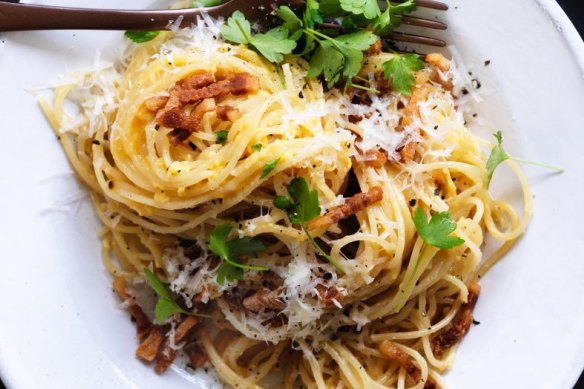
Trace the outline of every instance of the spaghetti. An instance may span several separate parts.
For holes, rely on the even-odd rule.
[[[41,103],[75,171],[87,187],[102,225],[103,262],[138,323],[141,346],[162,372],[180,351],[189,354],[194,366],[210,361],[222,381],[237,388],[260,388],[275,380],[286,389],[301,383],[310,388],[429,388],[444,385],[439,375],[452,364],[453,347],[468,330],[478,292],[477,281],[526,229],[531,212],[531,196],[525,179],[516,164],[509,162],[524,192],[524,208],[521,216],[505,201],[492,199],[487,188],[485,142],[468,131],[458,102],[461,86],[454,65],[442,58],[417,73],[413,94],[359,92],[351,96],[338,89],[325,90],[318,80],[308,80],[303,60],[289,61],[279,70],[242,45],[234,46],[219,40],[216,25],[208,21],[188,29],[165,33],[147,44],[129,47],[121,60],[78,75],[75,80],[56,89],[52,104]],[[229,224],[239,237],[255,238],[265,246],[256,259],[244,258],[245,265],[261,265],[270,271],[244,270],[240,280],[217,281],[221,260],[209,248],[210,233],[218,226]],[[201,94],[201,88],[187,88],[196,76],[209,75],[208,88],[242,74],[258,82],[256,89],[244,93],[224,92],[206,97],[206,109],[199,108],[198,121],[190,129],[169,127],[163,116],[173,108],[183,119],[193,117],[204,99],[185,99],[179,106],[168,107],[181,89]],[[289,195],[289,184],[301,177],[316,194],[325,217],[305,232],[274,204],[275,197]],[[457,224],[455,235],[465,243],[447,251],[425,245],[414,226],[413,214],[418,207],[427,212],[448,212]],[[143,282],[145,268],[164,280],[184,312],[210,315],[185,322],[186,314],[176,314],[163,324],[153,324],[152,292]],[[380,52],[369,57],[361,75],[374,83],[380,64],[392,55]],[[481,248],[487,234],[504,243],[491,258],[484,259]],[[75,102],[80,112],[69,112],[67,102]],[[366,193],[377,196],[365,202]]]

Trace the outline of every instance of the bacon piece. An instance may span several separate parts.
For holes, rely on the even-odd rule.
[[[421,371],[413,362],[412,358],[399,346],[395,343],[389,340],[384,340],[378,347],[379,351],[387,358],[398,363],[414,380],[418,384],[421,379]],[[429,376],[424,386],[424,389],[436,389],[436,383]]]
[[[281,310],[286,306],[284,302],[278,297],[279,291],[275,290],[270,290],[265,288],[258,291],[252,295],[244,298],[242,303],[244,308],[246,308],[248,311],[257,313],[263,309],[268,309]]]
[[[410,161],[414,159],[416,150],[416,142],[411,141],[407,143],[399,150],[399,152],[402,160],[406,161]]]
[[[392,78],[390,77],[386,79],[383,72],[377,72],[376,74],[375,72],[376,89],[380,91],[382,94],[386,94],[391,92],[392,90]]]
[[[223,96],[227,94],[238,95],[256,94],[259,89],[259,78],[246,73],[233,74],[225,80],[219,81],[202,88],[185,90],[181,89],[177,91],[181,104],[188,104],[207,98]]]
[[[137,338],[142,341],[148,336],[152,324],[149,319],[144,313],[141,308],[130,300],[129,304],[127,308],[131,316],[136,323],[137,334]],[[120,298],[127,302],[131,297],[127,291],[127,287],[126,280],[121,277],[115,277],[113,283],[114,289]]]
[[[375,55],[380,53],[382,49],[382,42],[381,38],[378,38],[376,42],[370,46],[366,53],[368,56]]]
[[[473,312],[480,293],[480,286],[476,283],[472,282],[468,287],[468,295],[467,302],[462,305],[453,325],[448,330],[437,336],[432,340],[433,346],[433,351],[436,356],[441,357],[447,349],[460,342],[462,339],[468,332],[473,321]]]
[[[336,306],[335,301],[338,303],[343,299],[343,295],[337,288],[333,287],[327,287],[321,284],[317,284],[316,288],[319,299],[323,301],[326,307]]]
[[[430,64],[434,65],[444,72],[448,71],[450,68],[450,61],[446,58],[440,53],[431,53],[426,55],[425,61]]]
[[[402,118],[401,125],[404,126],[410,125],[413,121],[414,116],[419,116],[419,102],[423,101],[427,99],[430,93],[430,86],[423,83],[427,82],[427,79],[423,80],[419,78],[427,77],[425,74],[421,74],[420,76],[416,78],[416,85],[422,85],[420,86],[415,86],[412,91],[410,99],[407,106],[404,109],[404,117]]]
[[[164,340],[164,338],[161,327],[155,325],[151,327],[151,328],[147,338],[140,344],[136,350],[136,356],[144,361],[151,362],[155,360],[158,354],[158,352]]]
[[[169,135],[169,138],[172,145],[176,145],[179,144],[188,138],[192,132],[197,132],[200,128],[201,123],[205,114],[214,110],[216,107],[214,99],[205,99],[194,108],[192,112],[188,114],[179,108],[175,108],[165,113],[161,119],[160,124],[168,128],[175,128]]]
[[[214,74],[209,72],[198,74],[189,77],[180,82],[178,86],[183,89],[197,89],[208,86],[216,81]]]
[[[154,96],[145,100],[145,105],[148,110],[154,112],[156,112],[164,108],[170,98],[167,96]]]
[[[329,226],[335,223],[361,211],[369,206],[382,200],[383,196],[383,191],[381,187],[376,186],[364,193],[359,193],[346,200],[344,204],[338,206],[330,209],[327,213],[311,221],[307,225],[307,229],[314,229]]]
[[[364,163],[368,166],[375,168],[381,168],[386,164],[387,160],[387,155],[382,151],[378,149],[370,149],[362,155],[366,158],[365,159]]]
[[[217,116],[220,120],[234,122],[240,115],[240,113],[238,109],[228,105],[222,105],[224,106],[219,106],[216,108],[216,112]]]
[[[172,363],[176,357],[177,351],[171,347],[171,343],[169,337],[166,337],[160,356],[156,363],[155,370],[158,374],[165,372]],[[174,338],[174,343],[177,344],[183,341],[185,338],[196,325],[198,321],[194,316],[189,316],[179,324],[175,331]]]
[[[208,356],[204,350],[195,343],[190,344],[185,346],[184,349],[185,354],[188,356],[190,363],[194,369],[202,367],[209,359]]]

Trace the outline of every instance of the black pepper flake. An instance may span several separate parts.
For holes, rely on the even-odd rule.
[[[292,347],[297,348],[301,345],[296,341],[294,341],[296,340],[292,341]]]
[[[478,113],[473,113],[472,115],[475,119],[478,115]]]
[[[302,99],[304,98],[304,95],[302,91],[300,91],[298,95],[299,98]]]
[[[191,149],[191,150],[196,151],[197,149],[196,145],[191,141],[190,142],[189,140],[188,145]]]
[[[113,181],[109,181],[108,183],[108,187],[110,190],[114,188],[114,183]]]
[[[435,125],[433,129],[436,130],[440,127],[437,125],[436,126]]]
[[[462,94],[465,95],[469,94],[469,91],[465,88],[462,89]]]
[[[438,188],[437,187],[434,191],[434,195],[437,196],[440,194],[440,189]]]
[[[417,201],[416,199],[411,199],[409,202],[410,207],[414,207],[416,205]]]
[[[487,60],[484,62],[484,66],[489,66],[491,64],[491,60]]]
[[[99,140],[92,140],[92,144],[97,145],[99,146],[100,144]]]
[[[482,324],[478,321],[474,319],[472,320],[474,321],[472,321],[474,325],[479,325]]]
[[[324,280],[331,280],[333,276],[332,273],[328,272],[324,274],[323,277]]]

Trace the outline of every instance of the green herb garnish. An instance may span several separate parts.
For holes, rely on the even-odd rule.
[[[279,163],[280,159],[279,157],[278,159],[270,161],[264,165],[261,176],[262,179],[268,176],[270,173],[276,166]]]
[[[497,140],[497,144],[492,149],[488,159],[486,167],[487,171],[487,180],[486,184],[488,188],[492,179],[494,172],[499,165],[505,161],[510,159],[522,163],[529,164],[563,173],[563,169],[539,163],[520,159],[511,157],[503,148],[503,137],[501,131],[497,131],[494,136]]]
[[[232,42],[242,44],[246,44],[258,51],[263,56],[269,61],[273,63],[279,63],[283,61],[285,55],[290,54],[296,46],[296,41],[290,38],[288,29],[282,26],[274,28],[264,33],[253,34],[251,30],[251,24],[240,11],[236,11],[227,21],[227,23],[221,28],[221,32],[224,38]]]
[[[208,248],[217,255],[224,261],[220,266],[217,277],[217,284],[224,285],[225,280],[230,282],[243,279],[243,270],[260,271],[268,271],[269,268],[262,266],[254,266],[242,264],[237,260],[242,256],[257,256],[258,252],[265,250],[266,247],[259,241],[248,237],[239,237],[227,240],[232,228],[231,224],[223,224],[214,228],[211,234]]]
[[[152,40],[157,37],[160,33],[160,31],[126,31],[124,35],[135,43],[144,43]]]
[[[220,130],[215,133],[216,135],[217,142],[221,144],[221,145],[225,145],[227,140],[228,135],[228,131],[224,130]]]
[[[433,215],[429,222],[425,212],[422,208],[417,208],[413,217],[414,224],[419,236],[423,241],[417,260],[411,275],[407,281],[402,293],[396,312],[402,309],[406,302],[406,298],[410,293],[414,286],[415,277],[422,259],[428,246],[432,246],[441,249],[450,249],[462,245],[465,241],[458,237],[451,236],[449,235],[457,229],[457,225],[449,212],[440,212]]]
[[[279,196],[274,199],[274,206],[285,211],[291,223],[300,225],[302,229],[320,256],[326,258],[328,262],[336,268],[339,273],[344,274],[344,270],[337,262],[333,260],[331,256],[325,253],[312,236],[306,227],[306,223],[319,216],[321,211],[319,203],[318,193],[315,189],[311,191],[305,179],[301,177],[293,179],[287,187],[290,198],[286,196]]]
[[[155,318],[156,324],[160,324],[168,320],[168,318],[177,313],[192,315],[192,313],[185,310],[178,305],[169,289],[164,284],[153,272],[148,269],[144,269],[145,278],[151,287],[158,296],[158,299],[155,308]]]
[[[262,150],[263,145],[261,143],[259,144],[255,144],[251,146],[251,148],[254,152],[258,152]]]
[[[384,70],[384,78],[388,80],[391,76],[392,82],[392,89],[404,95],[410,95],[412,89],[415,85],[415,81],[414,72],[418,71],[424,68],[424,64],[416,54],[403,54],[405,55],[396,54],[391,60],[387,61],[382,65]]]
[[[192,3],[191,7],[193,8],[210,7],[216,6],[221,4],[226,0],[193,0]]]

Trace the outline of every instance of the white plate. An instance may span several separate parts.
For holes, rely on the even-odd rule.
[[[475,314],[481,325],[474,326],[458,351],[453,369],[445,378],[452,388],[568,388],[575,382],[584,364],[584,227],[581,200],[584,193],[584,131],[584,45],[554,0],[499,0],[475,2],[452,0],[450,12],[440,16],[449,22],[448,40],[455,43],[469,69],[481,80],[487,94],[479,115],[492,123],[492,130],[504,128],[509,148],[515,155],[564,167],[567,171],[559,176],[534,168],[526,168],[535,194],[535,218],[526,236],[483,281],[483,292]],[[96,49],[115,46],[122,38],[120,33],[94,32],[25,32],[0,35],[0,103],[2,115],[1,141],[0,210],[0,375],[9,387],[18,389],[55,388],[109,388],[116,387],[165,388],[208,387],[190,383],[174,370],[161,377],[134,358],[134,330],[124,311],[117,310],[109,279],[100,262],[98,225],[87,200],[65,204],[82,193],[50,128],[26,88],[48,83],[64,72],[91,63]],[[111,7],[132,6],[152,6],[152,1],[52,1],[38,3]],[[64,204],[63,212],[48,210]],[[488,59],[492,64],[486,68],[483,63]]]

